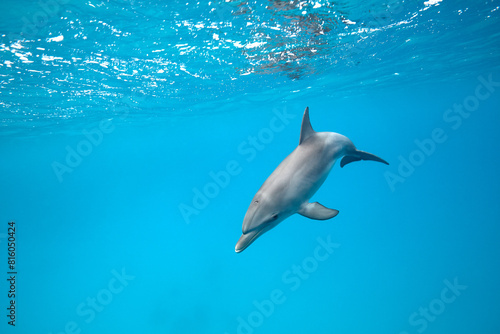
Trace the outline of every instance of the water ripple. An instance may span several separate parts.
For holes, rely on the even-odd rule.
[[[164,117],[175,111],[190,110],[198,103],[233,100],[250,94],[260,94],[268,99],[282,98],[294,91],[304,91],[313,85],[316,92],[343,91],[348,94],[361,84],[365,88],[404,82],[455,78],[468,74],[486,63],[492,68],[499,67],[500,36],[497,31],[500,15],[495,0],[474,5],[468,3],[434,0],[424,1],[330,1],[216,1],[192,4],[176,1],[165,3],[154,1],[65,1],[54,2],[49,9],[34,2],[11,3],[0,19],[0,82],[1,128],[7,129],[28,124],[33,128],[67,123],[72,120],[87,120],[103,114],[113,117],[118,105],[127,104],[132,114]]]

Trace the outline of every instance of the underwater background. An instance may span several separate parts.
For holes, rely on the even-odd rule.
[[[500,333],[500,149],[500,1],[401,0],[375,1],[178,1],[23,0],[2,2],[0,23],[0,333],[228,333],[393,333],[397,334],[432,333]],[[356,162],[341,169],[338,163],[312,200],[341,211],[332,221],[314,221],[295,214],[257,240],[241,254],[234,253],[244,215],[253,196],[272,171],[298,145],[302,114],[308,106],[314,130],[337,132],[349,137],[359,149],[375,154],[391,163]],[[8,246],[15,237],[15,261]],[[15,222],[15,234],[9,233],[9,222]]]

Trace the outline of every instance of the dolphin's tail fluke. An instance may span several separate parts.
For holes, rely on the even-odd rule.
[[[368,160],[380,162],[389,165],[389,163],[377,156],[367,152],[357,150],[351,154],[345,155],[342,159],[340,163],[340,167],[344,167],[345,165],[355,161]]]

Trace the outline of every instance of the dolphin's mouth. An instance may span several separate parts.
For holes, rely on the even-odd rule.
[[[239,253],[246,249],[249,245],[253,243],[256,239],[266,231],[266,229],[262,229],[258,230],[255,229],[245,234],[242,234],[235,247],[235,252]]]
[[[257,229],[260,226],[250,227],[252,226],[251,222],[252,222],[254,217],[256,213],[258,208],[254,208],[254,209],[250,211],[250,210],[255,203],[253,201],[248,210],[247,213],[244,218],[243,222],[242,227],[243,234],[247,234]]]

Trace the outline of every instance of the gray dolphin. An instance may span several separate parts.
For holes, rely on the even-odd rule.
[[[331,132],[315,132],[310,124],[309,115],[309,108],[307,106],[303,116],[299,144],[291,154],[285,158],[264,183],[254,197],[244,217],[241,236],[235,247],[236,252],[241,252],[260,236],[293,214],[298,213],[309,218],[319,220],[325,220],[335,217],[340,211],[326,207],[317,202],[311,203],[308,201],[316,192],[324,182],[337,159],[343,157],[340,163],[341,168],[349,163],[362,160],[371,160],[388,164],[386,161],[372,154],[357,150],[353,143],[346,137],[340,134]]]

